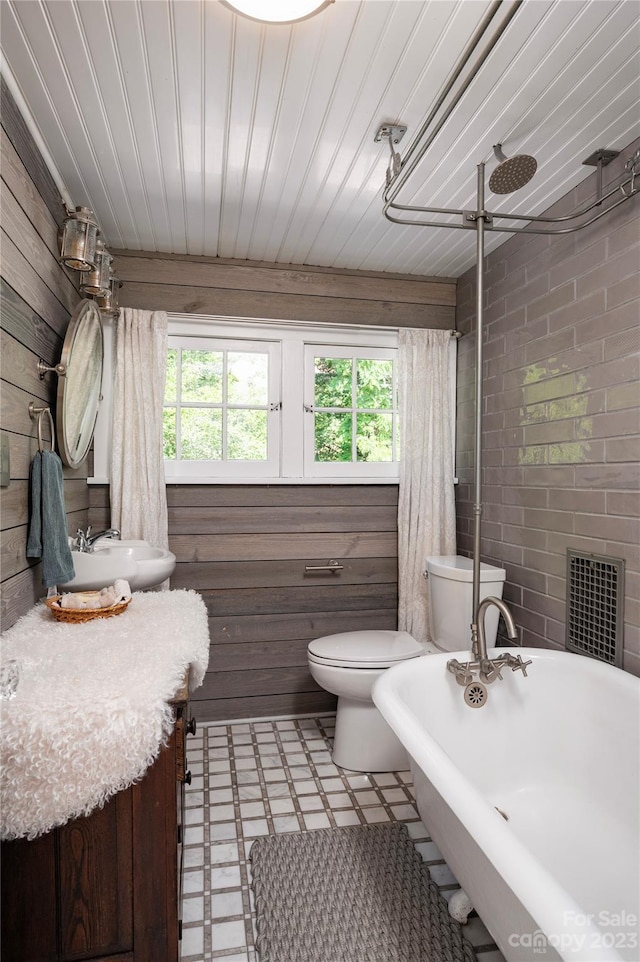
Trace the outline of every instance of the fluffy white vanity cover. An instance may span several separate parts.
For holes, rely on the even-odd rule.
[[[14,698],[1,700],[1,832],[3,838],[34,837],[104,804],[110,796],[141,779],[172,731],[174,718],[170,701],[180,688],[188,669],[190,691],[202,684],[208,662],[209,642],[207,611],[201,596],[194,591],[136,592],[127,610],[119,616],[77,624],[55,622],[45,605],[36,606],[1,637],[2,664],[16,658],[21,676]]]

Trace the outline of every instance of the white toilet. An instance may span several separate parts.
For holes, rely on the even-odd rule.
[[[456,555],[443,556],[431,556],[426,559],[426,571],[429,589],[429,610],[431,639],[440,651],[465,651],[471,648],[470,626],[473,616],[473,559]],[[502,599],[506,570],[481,562],[480,571],[480,601],[489,596]],[[500,614],[496,606],[491,606],[486,613],[485,624],[485,635],[488,649],[495,645]]]
[[[308,659],[311,675],[322,688],[338,696],[334,745],[332,756],[335,765],[351,770],[364,772],[403,771],[408,770],[408,758],[404,748],[373,703],[371,692],[373,684],[384,670],[405,660],[423,655],[423,647],[407,632],[388,630],[369,630],[329,635],[314,640],[308,644]]]
[[[387,630],[354,631],[325,636],[308,643],[308,661],[311,675],[322,688],[338,696],[333,756],[336,766],[359,772],[403,771],[410,767],[406,751],[373,703],[371,692],[373,684],[384,670],[405,660],[440,651],[459,651],[470,649],[470,625],[472,617],[473,560],[458,556],[427,557],[427,570],[430,598],[430,626],[434,644],[421,645],[408,632]],[[490,595],[502,598],[505,570],[482,563],[480,581],[480,600]],[[500,613],[493,607],[487,612],[486,635],[488,648],[494,645]]]

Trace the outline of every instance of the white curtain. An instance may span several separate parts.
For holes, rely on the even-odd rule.
[[[167,355],[167,313],[158,311],[152,312],[123,307],[115,326],[113,420],[111,474],[111,524],[120,530],[122,539],[142,539],[157,547],[168,548],[168,520],[163,458],[163,408]]]
[[[401,449],[398,519],[399,591],[399,629],[408,631],[422,644],[430,640],[427,583],[424,577],[426,556],[456,554],[456,521],[455,517],[453,412],[455,384],[455,341],[448,331],[401,329],[399,333],[399,398]]]

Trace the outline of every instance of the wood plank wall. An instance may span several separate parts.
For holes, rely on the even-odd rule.
[[[168,486],[170,547],[178,561],[170,587],[199,590],[208,608],[211,643],[209,669],[203,686],[194,694],[194,712],[201,721],[285,714],[316,713],[334,709],[336,699],[317,686],[308,672],[306,650],[309,640],[335,631],[397,627],[397,485],[172,485]],[[103,528],[109,525],[108,487],[91,486],[91,522]],[[345,566],[340,574],[304,574],[306,564],[323,564],[334,557]]]
[[[211,662],[204,686],[196,693],[197,714],[204,721],[333,710],[336,698],[318,688],[307,670],[306,647],[310,639],[338,631],[397,627],[397,485],[239,485],[176,485],[168,487],[170,544],[179,561],[171,587],[192,588],[202,593],[210,614]],[[454,280],[232,261],[200,257],[114,251],[116,273],[122,279],[121,305],[170,312],[378,326],[453,328],[456,290]],[[109,526],[108,493],[92,487],[90,521],[97,526]],[[334,557],[346,565],[340,575],[304,575],[305,564],[324,563]]]
[[[70,314],[79,299],[76,279],[59,266],[57,232],[64,215],[64,207],[53,182],[3,80],[1,92],[1,188],[2,260],[0,272],[0,347],[2,359],[0,394],[0,429],[9,436],[11,467],[10,486],[0,489],[0,612],[2,629],[8,628],[46,592],[41,583],[41,564],[25,558],[28,518],[28,466],[37,448],[35,423],[29,418],[28,405],[32,399],[39,405],[55,406],[56,378],[51,374],[40,380],[35,366],[41,356],[50,366],[58,362]],[[69,531],[86,524],[89,499],[85,467],[74,471],[65,468],[65,498]]]
[[[115,271],[123,283],[120,295],[120,305],[153,310],[166,310],[170,312],[314,322],[445,329],[454,327],[456,284],[454,279],[351,271],[292,265],[286,266],[183,255],[153,254],[142,252],[113,251]]]

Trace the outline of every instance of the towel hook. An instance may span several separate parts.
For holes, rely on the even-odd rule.
[[[55,448],[55,431],[53,418],[49,407],[36,407],[34,402],[30,401],[28,406],[29,414],[32,420],[37,419],[37,429],[38,451],[43,452],[42,422],[44,415],[48,416],[50,428],[50,449],[52,452]]]

